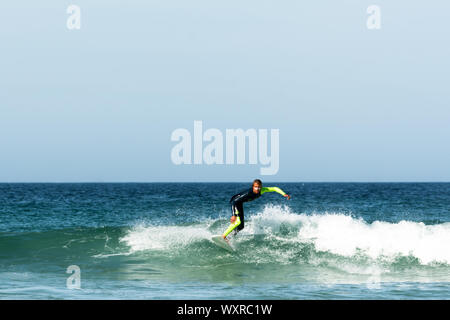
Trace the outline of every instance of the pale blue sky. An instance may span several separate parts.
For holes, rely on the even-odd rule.
[[[261,177],[268,181],[450,181],[450,46],[448,40],[450,29],[450,3],[446,1],[255,1],[86,1],[19,1],[2,1],[0,6],[0,182],[65,182],[238,181],[247,181],[259,176],[260,165],[175,166],[171,161],[170,152],[175,143],[170,141],[171,132],[179,127],[193,131],[193,120],[202,120],[205,129],[263,128],[280,130],[280,168],[277,175]],[[71,3],[81,7],[81,30],[66,29],[67,8]],[[368,30],[366,8],[373,3],[381,7],[381,30]]]

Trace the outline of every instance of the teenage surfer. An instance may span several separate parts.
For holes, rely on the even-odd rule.
[[[235,234],[244,228],[244,216],[243,203],[246,202],[252,201],[258,198],[263,194],[267,192],[276,192],[284,196],[289,200],[291,197],[278,187],[262,187],[262,181],[256,178],[253,182],[252,187],[241,192],[233,196],[230,201],[232,213],[232,216],[230,220],[231,223],[227,230],[223,233],[222,237],[228,241],[227,237],[234,229],[234,235]]]

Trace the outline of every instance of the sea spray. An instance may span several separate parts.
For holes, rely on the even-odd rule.
[[[246,227],[235,239],[238,249],[242,252],[246,252],[246,245],[251,246],[260,254],[264,253],[265,246],[271,249],[276,241],[281,250],[265,253],[273,257],[273,262],[286,262],[283,258],[286,254],[290,247],[303,248],[307,245],[312,245],[316,252],[324,252],[347,258],[363,256],[374,261],[380,259],[393,263],[400,257],[415,257],[420,264],[427,265],[437,263],[450,265],[450,251],[447,246],[450,241],[450,223],[446,223],[434,225],[426,225],[421,222],[401,221],[397,223],[378,221],[367,223],[361,218],[355,218],[348,214],[324,212],[311,214],[295,213],[288,207],[268,205],[264,207],[263,211],[247,217]],[[179,226],[147,226],[140,224],[133,228],[120,240],[127,244],[132,251],[151,250],[167,250],[177,248],[188,249],[190,244],[209,239],[215,232],[220,234],[220,229],[208,230],[208,224],[199,222],[198,224]]]

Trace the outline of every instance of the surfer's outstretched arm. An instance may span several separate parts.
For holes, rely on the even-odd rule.
[[[282,195],[288,199],[288,200],[290,199],[290,195],[286,194],[283,190],[277,187],[262,187],[261,190],[261,195],[266,192],[276,192]]]

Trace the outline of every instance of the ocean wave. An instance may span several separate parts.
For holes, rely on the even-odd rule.
[[[206,229],[204,224],[183,226],[150,226],[143,224],[138,224],[129,231],[129,233],[119,240],[125,243],[130,247],[132,252],[147,250],[167,250],[177,248],[183,248],[189,244],[197,241],[211,238],[213,234],[208,230]]]
[[[230,236],[232,244],[237,250],[232,254],[218,247],[211,241],[211,237],[222,233],[229,226],[229,217],[225,216],[199,220],[195,223],[153,224],[147,221],[137,221],[134,226],[86,228],[76,228],[17,234],[0,233],[0,262],[15,264],[27,259],[31,261],[56,261],[67,259],[82,262],[92,259],[123,259],[122,264],[135,257],[159,262],[163,264],[212,267],[228,263],[251,265],[264,264],[286,265],[296,267],[322,267],[346,273],[370,274],[397,271],[402,272],[408,268],[448,274],[450,263],[450,222],[428,225],[422,222],[404,221],[395,222],[377,221],[369,223],[360,218],[347,214],[336,212],[320,212],[309,214],[293,212],[289,207],[268,205],[255,214],[246,215],[245,228],[234,238]]]
[[[395,263],[407,258],[421,265],[443,264],[450,265],[450,223],[427,225],[421,222],[403,221],[396,223],[377,221],[370,223],[347,214],[326,212],[313,214],[296,213],[285,207],[268,205],[260,213],[246,217],[245,229],[232,241],[238,252],[245,253],[245,259],[254,261],[292,263],[297,256],[300,260],[317,258],[318,254],[325,253],[337,257],[365,260],[382,261],[388,263]],[[228,218],[218,218],[192,225],[158,226],[139,224],[132,228],[119,240],[128,246],[132,252],[151,250],[161,251],[168,250],[185,250],[199,246],[203,249],[206,245],[215,248],[210,239],[213,235],[222,233],[228,224]],[[312,256],[311,251],[317,254]]]

